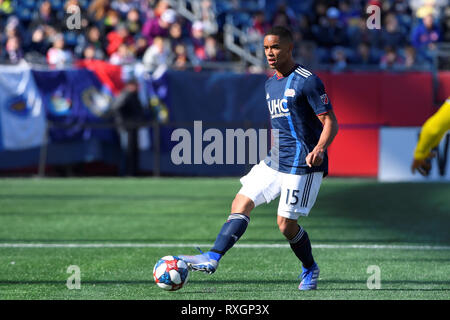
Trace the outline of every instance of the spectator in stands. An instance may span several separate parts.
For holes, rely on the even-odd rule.
[[[314,10],[312,14],[311,15],[311,25],[316,26],[323,24],[325,22],[322,20],[326,20],[326,14],[328,6],[327,7],[327,2],[322,0],[323,1],[319,1],[315,2],[314,6]]]
[[[162,12],[160,17],[156,16],[146,21],[142,29],[142,34],[146,39],[150,46],[153,42],[154,37],[167,37],[169,33],[169,29],[170,25],[176,21],[176,12],[171,9],[167,9],[163,12]]]
[[[436,49],[436,45],[440,40],[440,32],[438,27],[434,20],[433,15],[429,14],[423,18],[421,23],[414,28],[412,32],[412,44],[420,55],[430,60],[432,52]]]
[[[114,30],[108,33],[106,37],[107,43],[106,52],[108,56],[110,56],[115,52],[118,50],[118,49],[122,44],[131,45],[134,43],[134,38],[130,35],[128,30],[125,24],[124,23],[120,23]]]
[[[354,1],[352,6],[349,0],[340,0],[338,6],[340,13],[339,19],[342,24],[342,25],[346,26],[350,25],[355,24],[357,20],[360,16],[359,8],[354,7],[355,3]]]
[[[7,61],[14,64],[18,63],[22,60],[23,56],[23,51],[21,47],[21,43],[19,37],[17,36],[12,36],[7,39],[6,45]]]
[[[192,24],[191,33],[191,39],[193,46],[195,57],[200,61],[202,61],[206,59],[205,46],[205,41],[203,29],[203,23],[200,21],[196,21]]]
[[[346,31],[342,25],[339,20],[340,13],[338,9],[334,7],[329,7],[326,12],[326,16],[324,19],[320,19],[320,25],[315,26],[311,29],[317,42],[319,47],[317,51],[319,56],[320,61],[325,63],[332,59],[330,55],[330,51],[333,47],[340,46],[345,46],[347,43]]]
[[[63,35],[59,32],[54,38],[52,47],[47,51],[47,61],[50,66],[60,68],[65,66],[72,62],[72,53],[68,50],[65,49],[65,43]]]
[[[416,14],[416,17],[420,19],[424,18],[427,15],[431,14],[435,18],[439,18],[445,7],[448,7],[448,0],[409,0],[409,4]]]
[[[291,21],[290,21],[289,17],[285,11],[280,10],[276,12],[272,20],[272,21],[271,25],[276,26],[281,26],[285,27],[289,29],[293,29],[291,25]]]
[[[113,29],[107,27],[108,22],[107,21],[108,13],[112,12],[111,9],[110,0],[93,0],[89,6],[87,10],[87,16],[90,23],[98,27],[101,33],[105,34]]]
[[[299,15],[298,19],[298,23],[299,27],[298,26],[299,41],[314,41],[314,36],[311,30],[310,20],[307,15]]]
[[[352,59],[351,58],[351,63],[354,64],[361,66],[374,66],[378,64],[379,59],[377,59],[374,55],[373,51],[372,51],[369,43],[363,42],[359,44],[357,49]]]
[[[7,18],[6,24],[4,29],[6,38],[17,37],[21,40],[24,39],[24,31],[21,27],[20,20],[15,16],[13,15]]]
[[[405,31],[409,31],[412,24],[412,12],[409,6],[407,1],[399,0],[395,0],[393,6],[397,20],[401,29]]]
[[[102,36],[101,31],[96,25],[90,25],[92,26],[88,27],[86,35],[87,41],[89,43],[95,46],[96,47],[100,48],[104,46],[104,41]]]
[[[254,33],[258,35],[259,37],[264,36],[266,32],[270,27],[270,25],[268,21],[266,21],[266,16],[264,11],[260,10],[260,11],[255,12],[252,18],[252,24],[249,31],[249,35]]]
[[[205,49],[205,61],[211,61],[209,62],[219,61],[223,61],[225,58],[224,54],[222,50],[219,46],[215,37],[211,36],[207,36],[205,40],[204,51]]]
[[[147,41],[143,36],[139,35],[140,36],[137,36],[134,46],[131,48],[133,52],[136,59],[142,60],[144,54],[148,47],[148,45]]]
[[[82,58],[87,60],[91,60],[96,59],[95,54],[96,54],[96,50],[94,46],[90,44],[88,44],[84,49],[83,51]]]
[[[30,44],[28,46],[26,52],[25,59],[30,62],[37,63],[45,63],[45,57],[47,52],[49,48],[49,44],[45,38],[44,28],[42,26],[35,29],[32,33]]]
[[[115,30],[117,27],[121,22],[121,20],[118,12],[114,10],[110,9],[112,10],[108,10],[108,11],[105,18],[102,23],[101,23],[97,25],[101,28],[102,34],[107,34]]]
[[[191,63],[197,60],[195,56],[194,49],[191,40],[183,35],[182,25],[178,22],[176,22],[170,26],[169,33],[170,50],[175,53],[175,57],[172,57],[172,60],[177,60],[178,55],[180,61],[184,61],[185,59],[184,55],[186,55],[186,61]],[[174,52],[178,50],[178,53]]]
[[[423,67],[429,67],[428,63],[419,57],[417,55],[416,50],[413,46],[409,45],[407,45],[404,50],[405,62],[405,68],[409,69],[413,69]]]
[[[88,17],[90,21],[94,22],[97,26],[101,28],[105,23],[104,19],[105,20],[110,9],[110,0],[93,0],[91,4],[89,6],[87,12]]]
[[[157,71],[159,72],[163,72],[163,70],[166,70],[169,64],[169,56],[170,50],[169,45],[166,40],[161,37],[156,37],[153,41],[152,45],[147,49],[143,57],[143,63],[147,71],[153,73]]]
[[[35,13],[30,23],[29,28],[30,30],[34,30],[38,27],[42,27],[47,28],[48,26],[57,27],[61,24],[58,21],[56,15],[52,8],[50,1],[43,1],[39,8],[39,11]]]
[[[133,54],[127,44],[124,43],[123,42],[115,52],[111,54],[109,62],[112,64],[116,65],[120,65],[131,64],[135,62],[135,58]]]
[[[126,20],[125,23],[127,27],[129,32],[131,35],[135,36],[140,33],[142,27],[141,24],[140,15],[139,11],[135,8],[131,8],[128,12],[126,16]]]
[[[333,63],[332,67],[332,71],[337,72],[345,71],[347,67],[347,55],[343,47],[336,47],[333,51],[332,55]]]
[[[161,17],[164,12],[170,8],[170,6],[169,1],[165,0],[153,0],[153,7],[154,7],[153,11],[153,15],[156,17]],[[156,1],[156,5],[155,3]]]
[[[297,27],[296,18],[294,11],[290,8],[284,0],[280,1],[278,1],[277,9],[273,15],[272,24],[272,26],[283,26],[295,31],[296,27]]]
[[[383,46],[405,46],[405,41],[407,36],[400,30],[397,18],[394,13],[389,13],[385,16],[384,27],[381,32],[381,39]]]
[[[169,37],[172,50],[173,49],[174,49],[176,45],[186,42],[185,41],[184,37],[183,39],[182,28],[180,24],[181,23],[176,22],[172,24],[169,29]]]
[[[314,34],[318,42],[319,46],[327,48],[331,48],[338,45],[346,45],[346,36],[345,31],[342,25],[339,20],[340,13],[338,9],[334,7],[330,7],[327,11],[325,19],[320,19],[320,24],[313,29]]]
[[[270,25],[266,20],[266,16],[264,11],[261,10],[254,13],[251,19],[251,25],[247,29],[247,33],[246,31],[247,37],[246,44],[250,53],[253,54],[261,50],[261,42],[264,36],[266,31],[269,29]]]
[[[201,0],[200,5],[200,12],[201,20],[203,24],[204,30],[205,35],[213,35],[217,33],[218,31],[218,24],[216,19],[216,15],[214,10],[212,1],[210,0]]]
[[[385,54],[381,57],[379,65],[380,68],[384,70],[397,69],[397,70],[403,68],[405,64],[404,58],[399,55],[397,51],[394,47],[386,47],[385,50]]]
[[[354,20],[355,24],[347,27],[346,32],[346,38],[348,39],[348,43],[351,48],[356,49],[361,42],[365,42],[371,44],[372,49],[376,49],[381,50],[384,48],[381,38],[382,30],[376,29],[368,29],[366,23],[366,19],[361,17]]]
[[[106,56],[104,49],[104,42],[101,35],[100,30],[96,25],[91,25],[87,30],[85,37],[81,38],[84,39],[78,45],[75,49],[76,54],[80,54],[80,52],[84,52],[85,49],[88,45],[94,49],[94,55],[93,59],[103,60]]]
[[[53,43],[53,42],[55,38],[60,33],[52,26],[48,26],[44,28],[45,32],[45,35],[47,40],[50,44]]]
[[[189,67],[190,61],[187,52],[186,46],[181,43],[177,43],[179,44],[176,44],[173,50],[174,55],[173,60],[171,65],[173,69],[178,70],[185,70]]]

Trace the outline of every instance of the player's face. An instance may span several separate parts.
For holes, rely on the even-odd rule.
[[[270,68],[274,69],[278,69],[289,61],[292,53],[292,45],[287,41],[282,41],[279,36],[275,35],[267,35],[264,39],[264,49],[267,60]]]

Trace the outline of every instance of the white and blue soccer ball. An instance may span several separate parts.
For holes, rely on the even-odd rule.
[[[189,278],[189,271],[188,266],[185,261],[176,256],[163,256],[155,265],[153,271],[154,280],[159,287],[165,290],[171,291],[175,291],[181,289],[187,282]]]

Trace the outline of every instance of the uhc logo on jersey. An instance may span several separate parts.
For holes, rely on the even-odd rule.
[[[267,101],[267,102],[270,114],[272,119],[275,118],[289,115],[289,109],[287,106],[287,99],[274,99]]]
[[[323,104],[325,105],[329,103],[329,100],[327,94],[324,94],[320,96],[320,98]]]

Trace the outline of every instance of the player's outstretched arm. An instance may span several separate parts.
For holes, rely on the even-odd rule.
[[[319,141],[314,149],[307,155],[306,159],[306,163],[309,167],[321,165],[324,157],[324,153],[331,144],[338,132],[338,125],[336,117],[332,109],[326,113],[318,115],[319,120],[323,123],[323,129]]]
[[[411,167],[413,173],[417,170],[426,177],[431,169],[431,164],[430,159],[436,155],[430,151],[437,146],[444,135],[450,128],[450,97],[434,115],[429,118],[424,124],[421,131],[419,139],[414,152],[414,158]]]

